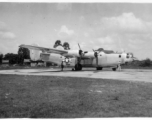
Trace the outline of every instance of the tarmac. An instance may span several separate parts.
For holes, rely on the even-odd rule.
[[[0,70],[0,74],[5,74],[22,75],[27,75],[44,76],[54,76],[71,77],[78,77],[93,78],[108,79],[115,80],[132,81],[152,82],[152,70],[140,69],[123,69],[120,71],[113,71],[110,69],[106,69],[108,68],[101,70],[95,70],[95,68],[89,68],[91,69],[85,68],[81,71],[71,71],[71,69],[69,68],[67,68],[62,71],[60,70],[62,69],[54,68],[44,68],[42,69],[22,69],[4,70]]]

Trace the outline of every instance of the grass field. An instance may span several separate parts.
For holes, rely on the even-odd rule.
[[[26,76],[8,75],[0,75],[0,118],[79,118],[86,117],[84,118],[93,117],[152,117],[152,83],[137,82],[119,81],[113,80],[95,79],[87,78],[55,77]]]

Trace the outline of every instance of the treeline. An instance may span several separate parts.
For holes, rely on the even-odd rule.
[[[22,65],[24,63],[24,59],[30,59],[30,51],[26,48],[19,48],[18,50],[18,54],[10,53],[4,54],[6,55],[1,54],[0,57],[0,64],[2,64],[2,60],[9,60],[9,64],[18,64]]]
[[[145,67],[152,67],[152,62],[150,58],[147,58],[143,60],[136,60],[127,64],[126,64],[122,66],[132,68]]]

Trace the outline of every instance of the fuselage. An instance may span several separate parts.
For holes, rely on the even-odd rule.
[[[81,57],[79,55],[78,50],[69,50],[67,54],[61,55],[53,53],[41,53],[41,55],[40,56],[42,61],[51,62],[55,63],[59,65],[61,65],[61,62],[64,61],[64,65],[67,66],[69,66],[74,67],[77,62],[77,57]],[[98,67],[117,67],[118,64],[125,64],[125,62],[129,62],[132,60],[129,58],[127,58],[127,54],[126,53],[118,54],[105,54],[104,52],[100,52],[99,54],[98,52]],[[94,52],[88,52],[84,54],[81,59],[81,65],[84,67],[96,67],[96,58],[94,56]]]
[[[72,70],[75,69],[76,71],[78,70],[82,70],[82,67],[96,67],[98,71],[99,70],[100,70],[104,67],[112,67],[112,68],[114,71],[118,68],[116,67],[120,68],[120,64],[126,64],[124,63],[133,61],[134,57],[133,58],[133,53],[116,53],[107,51],[102,49],[103,50],[93,50],[92,52],[84,51],[82,51],[79,45],[79,50],[62,50],[51,48],[40,47],[35,45],[25,45],[23,44],[18,47],[27,48],[30,50],[30,56],[32,61],[43,61],[57,63],[55,64],[61,65],[62,70],[63,69],[63,65],[73,67]]]

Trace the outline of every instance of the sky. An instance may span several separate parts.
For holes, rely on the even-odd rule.
[[[17,53],[19,45],[24,44],[31,45],[35,43],[39,45],[39,46],[52,48],[56,40],[61,40],[62,43],[67,42],[70,44],[70,49],[79,49],[78,44],[79,43],[82,50],[86,50],[91,51],[94,49],[103,48],[107,50],[121,51],[130,52],[134,53],[134,56],[138,58],[139,60],[148,58],[152,59],[152,3],[86,3],[47,3],[20,3],[0,2],[0,52],[4,54],[9,53]]]

